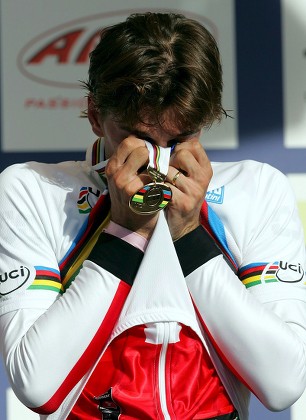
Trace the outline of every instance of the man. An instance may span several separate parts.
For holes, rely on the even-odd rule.
[[[211,163],[199,141],[200,134],[225,113],[221,105],[222,78],[218,50],[213,37],[197,22],[175,14],[144,13],[130,16],[126,21],[103,30],[100,42],[92,53],[88,81],[88,119],[98,139],[88,151],[85,162],[67,162],[51,165],[32,162],[8,168],[1,177],[1,253],[0,344],[10,382],[20,400],[44,419],[190,419],[247,420],[249,389],[271,410],[281,410],[291,405],[303,392],[306,382],[306,334],[305,253],[303,236],[292,193],[284,175],[267,165],[251,161],[232,163]],[[224,203],[208,206],[204,198],[206,193],[218,188],[224,191]]]

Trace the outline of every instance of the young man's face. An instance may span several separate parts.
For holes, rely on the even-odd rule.
[[[186,141],[192,138],[200,136],[200,128],[192,132],[180,130],[175,123],[175,119],[170,109],[164,116],[164,123],[162,125],[150,125],[151,121],[149,120],[144,123],[137,124],[135,127],[127,127],[114,119],[110,114],[104,118],[97,116],[98,123],[101,131],[99,135],[104,137],[105,145],[105,157],[109,158],[122,140],[132,135],[140,139],[146,140],[161,147],[169,147],[174,143]]]

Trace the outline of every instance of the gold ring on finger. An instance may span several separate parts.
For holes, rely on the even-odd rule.
[[[176,184],[176,182],[179,177],[181,173],[181,171],[178,171],[173,178],[171,182],[174,187]]]

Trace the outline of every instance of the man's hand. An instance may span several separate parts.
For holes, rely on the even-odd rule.
[[[205,152],[198,139],[194,138],[177,145],[170,159],[170,164],[167,179],[173,193],[172,198],[165,211],[166,217],[173,240],[178,239],[194,229],[200,224],[200,211],[212,174],[211,164]],[[153,180],[140,170],[148,165],[149,153],[144,141],[132,135],[122,141],[111,157],[106,167],[106,174],[111,201],[111,219],[116,223],[138,233],[148,239],[151,237],[157,221],[159,213],[145,216],[135,214],[129,207],[129,199],[141,188]],[[181,173],[173,186],[172,181],[179,170]]]
[[[177,145],[171,157],[167,180],[170,183],[173,195],[172,200],[168,205],[166,209],[166,217],[173,240],[177,240],[200,225],[200,210],[210,181],[213,173],[210,162],[205,152],[198,139],[195,138]],[[175,182],[175,187],[171,182],[179,170],[181,172]]]
[[[151,178],[147,175],[139,172],[142,167],[147,167],[149,160],[149,153],[144,141],[132,135],[122,141],[109,160],[106,169],[106,174],[111,201],[111,219],[116,223],[138,233],[148,239],[149,239],[157,222],[158,214],[149,215],[147,216],[135,214],[129,207],[129,199],[141,188],[147,183],[152,182]]]

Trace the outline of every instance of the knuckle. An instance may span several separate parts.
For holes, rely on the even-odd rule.
[[[114,160],[115,159],[110,159],[107,163],[105,169],[105,174],[107,178],[111,178],[116,171],[116,166]]]
[[[208,178],[210,180],[212,178],[213,174],[213,170],[211,165],[207,165],[205,169],[205,173],[204,171],[206,179]]]
[[[114,173],[112,178],[115,185],[118,190],[123,190],[126,184],[126,182],[125,177],[122,177],[120,169]]]
[[[181,212],[182,210],[183,214],[189,214],[193,207],[192,205],[191,207],[189,200],[185,200],[183,204],[182,202]]]
[[[129,148],[133,147],[134,143],[135,143],[135,139],[133,137],[129,136],[130,137],[125,138],[121,143],[122,146],[126,148],[127,148],[131,149]]]
[[[195,140],[196,141],[191,141],[191,146],[194,151],[198,152],[202,152],[204,150],[203,147],[200,142]]]
[[[122,189],[123,184],[123,180],[121,175],[121,171],[120,169],[114,161],[115,160],[110,160],[107,164],[105,170],[105,174],[107,179],[113,183],[118,189]]]
[[[134,136],[131,135],[122,140],[122,141],[119,146],[127,150],[132,150],[136,148],[141,146],[145,146],[145,144],[143,140],[139,139]]]
[[[184,162],[191,154],[191,152],[189,150],[185,149],[179,149],[175,155],[175,161],[179,164]]]
[[[136,148],[135,149],[133,153],[136,155],[134,155],[135,159],[141,163],[142,164],[148,161],[149,153],[148,148],[147,150],[146,146],[140,146]]]
[[[141,157],[142,156],[147,159],[149,156],[149,151],[146,146],[142,146],[144,147],[139,147],[141,153]]]
[[[126,137],[128,138],[124,138],[119,144],[117,148],[117,152],[119,155],[126,154],[132,149],[133,149],[133,138],[131,137]]]
[[[204,183],[206,183],[210,181],[213,175],[213,170],[211,164],[207,164],[204,166],[199,167],[202,169],[199,172],[199,180]]]
[[[127,184],[125,187],[125,191],[126,195],[130,197],[136,193],[138,191],[136,190],[135,192],[135,189],[131,184]]]

